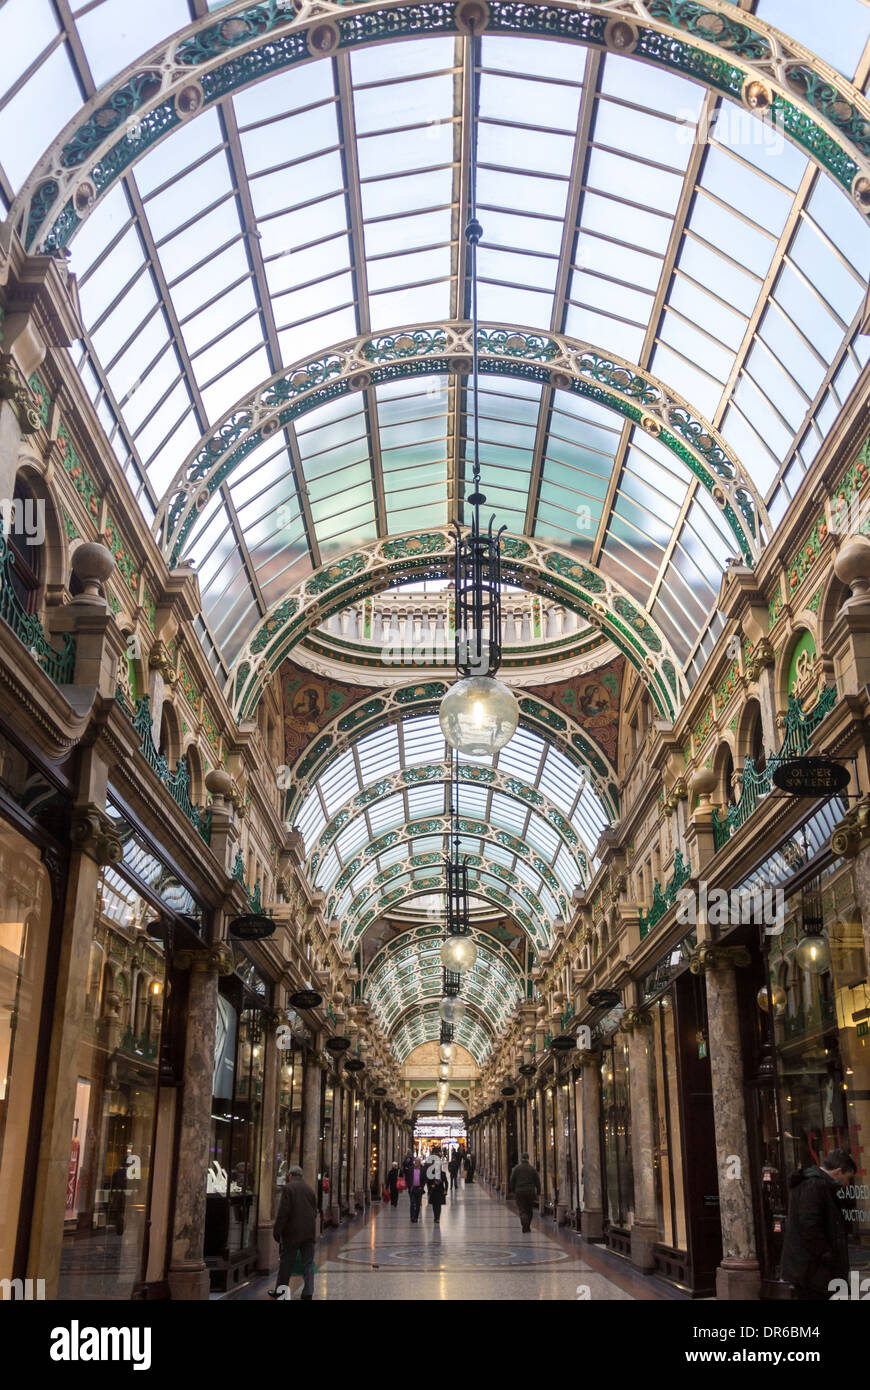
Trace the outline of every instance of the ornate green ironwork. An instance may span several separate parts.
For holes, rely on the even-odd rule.
[[[175,802],[207,844],[211,842],[211,809],[207,810],[194,805],[190,797],[190,771],[186,756],[177,761],[175,771],[171,771],[167,759],[159,752],[154,743],[152,730],[153,722],[150,706],[150,698],[146,695],[136,702],[135,709],[131,712],[122,691],[118,687],[115,697],[131,718],[132,724],[140,739],[139,750],[160,781],[167,789]]]
[[[674,869],[672,877],[664,889],[657,879],[654,884],[652,905],[646,911],[642,910],[639,915],[640,936],[642,940],[649,931],[675,903],[678,890],[686,883],[691,873],[690,864],[684,860],[680,850],[676,850],[674,856]]]
[[[815,730],[836,703],[837,693],[835,685],[825,685],[811,711],[805,713],[799,700],[793,692],[789,694],[787,712],[784,719],[784,740],[778,752],[768,757],[763,768],[756,768],[754,759],[747,758],[744,765],[740,797],[721,818],[717,807],[713,809],[714,846],[718,851],[748,819],[761,801],[772,789],[774,772],[785,762],[804,755],[808,750]]]
[[[0,535],[0,615],[48,676],[58,685],[72,685],[75,665],[76,639],[73,634],[66,634],[62,648],[57,649],[51,645],[38,618],[26,612],[13,586],[11,579],[14,562],[14,552],[4,536]]]

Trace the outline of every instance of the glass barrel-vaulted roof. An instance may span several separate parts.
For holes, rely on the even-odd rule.
[[[720,95],[659,67],[577,44],[489,33],[482,36],[479,129],[481,318],[567,334],[641,365],[693,404],[740,456],[777,522],[866,359],[866,340],[856,336],[868,260],[868,227],[843,190],[782,133]],[[357,335],[464,318],[467,308],[462,226],[468,151],[467,40],[445,35],[361,47],[278,74],[220,98],[131,163],[97,203],[69,245],[88,331],[75,355],[113,446],[149,522],[183,460],[238,399],[279,370]],[[311,568],[356,545],[462,514],[468,444],[463,377],[436,375],[370,386],[310,411],[264,442],[228,475],[188,538],[184,555],[197,563],[204,603],[202,634],[216,668],[225,674],[256,622]],[[719,510],[688,467],[632,422],[550,384],[498,374],[482,382],[481,455],[486,496],[510,530],[547,538],[601,568],[647,608],[692,674],[713,643],[718,575],[736,546]],[[9,202],[42,149],[83,100],[151,44],[207,12],[200,0],[161,0],[136,13],[116,0],[74,8],[43,0],[8,0],[0,9],[0,190]],[[825,7],[825,23],[783,0],[759,0],[758,17],[786,27],[865,88],[868,7],[850,0]]]
[[[155,144],[136,108],[106,102],[95,120],[126,144],[69,242],[86,331],[72,354],[143,514],[158,536],[173,483],[242,399],[296,364],[322,360],[332,347],[420,327],[461,328],[469,310],[464,228],[470,151],[469,42],[459,33],[353,44],[251,83],[232,82]],[[480,319],[625,360],[687,402],[702,434],[710,430],[738,458],[776,526],[868,358],[862,335],[870,230],[845,188],[772,122],[759,120],[720,91],[594,45],[485,31],[479,46]],[[438,362],[432,371],[360,383],[297,413],[223,472],[176,556],[196,565],[203,601],[199,632],[215,670],[225,678],[257,625],[311,571],[369,542],[466,518],[469,434],[466,373]],[[715,597],[736,537],[688,459],[603,401],[561,387],[545,370],[504,362],[486,364],[480,394],[480,454],[487,501],[511,533],[544,539],[599,571],[645,609],[693,681],[720,630]],[[292,22],[305,5],[109,0],[0,0],[0,204],[25,232],[33,207],[29,172],[55,144],[63,167],[79,108],[149,51],[164,74],[174,32],[250,13],[263,28]],[[443,851],[446,765],[435,722],[416,719],[365,737],[328,764],[298,813],[311,873],[356,930],[396,896],[435,891],[430,859]],[[467,763],[459,802],[481,897],[509,884],[518,919],[537,941],[587,868],[606,815],[573,763],[523,729],[475,785]],[[750,0],[744,16],[781,27],[832,67],[821,84],[844,78],[863,94],[870,74],[870,7],[862,0],[828,0],[826,6]],[[392,1027],[399,1054],[438,1033],[435,1006],[408,998]],[[459,1040],[484,1056],[492,1014],[485,1000]],[[729,14],[712,1],[690,9],[709,40]],[[396,781],[425,762],[433,774],[415,785]],[[637,0],[638,21],[657,8]]]
[[[419,930],[395,938],[375,957],[365,976],[363,997],[371,1006],[375,1017],[385,1033],[390,1034],[402,1018],[417,1006],[429,1001],[436,1007],[442,993],[441,936],[433,933],[423,942]],[[479,1064],[486,1058],[480,1054],[480,1044],[485,1037],[487,1053],[523,995],[523,979],[519,966],[508,952],[484,932],[474,931],[474,937],[478,952],[475,966],[463,976],[461,995],[465,1003],[487,1022],[480,1038],[475,1030],[475,1045],[471,1049]]]
[[[333,907],[339,917],[364,883],[361,875],[379,872],[411,854],[443,851],[447,830],[449,765],[437,715],[408,717],[364,735],[328,764],[302,803],[294,822],[303,836],[308,871],[318,889],[342,894]],[[458,804],[468,853],[481,853],[521,876],[536,892],[542,887],[568,895],[598,867],[593,851],[609,819],[598,797],[573,761],[535,732],[521,727],[505,747],[488,759],[461,759]],[[406,770],[413,770],[412,780],[401,780]]]

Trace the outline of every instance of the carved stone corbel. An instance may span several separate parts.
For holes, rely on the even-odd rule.
[[[148,662],[150,669],[158,671],[167,686],[172,686],[177,681],[177,676],[170,653],[164,642],[158,639],[151,649]]]
[[[774,666],[775,662],[775,655],[771,644],[768,638],[762,636],[754,646],[745,661],[745,674],[750,681],[756,681],[764,669]]]
[[[120,862],[123,857],[123,846],[115,824],[95,803],[73,807],[70,832],[71,843],[101,866]]]
[[[837,823],[831,837],[831,850],[835,856],[848,859],[856,857],[862,850],[870,844],[870,796],[863,796],[849,811],[846,816]]]
[[[36,433],[41,427],[42,423],[35,396],[25,381],[16,362],[10,354],[0,354],[0,398],[9,401],[18,420],[22,433],[26,435]]]
[[[710,970],[720,969],[729,966],[736,968],[745,968],[751,964],[750,952],[746,946],[727,947],[706,943],[699,943],[693,952],[689,964],[689,969],[692,974],[698,975]]]

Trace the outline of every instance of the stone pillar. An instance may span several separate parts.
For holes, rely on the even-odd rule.
[[[322,1075],[325,1064],[317,1052],[306,1053],[303,1080],[303,1128],[302,1161],[304,1179],[316,1192],[321,1118],[321,1089]]]
[[[555,1082],[557,1165],[558,1185],[556,1211],[556,1221],[559,1226],[566,1224],[568,1213],[569,1190],[568,1167],[568,1149],[570,1142],[569,1108],[566,1077],[565,1081],[558,1079]]]
[[[600,1241],[603,1237],[603,1225],[604,1219],[601,1162],[600,1113],[600,1075],[601,1059],[598,1053],[584,1052],[579,1055],[582,1068],[582,1179],[583,1195],[581,1217],[581,1233],[586,1241]]]
[[[499,1160],[499,1189],[502,1194],[506,1194],[507,1190],[509,1172],[508,1167],[508,1106],[509,1102],[505,1101],[503,1108],[499,1116],[499,1146],[498,1150]]]
[[[340,1224],[342,1215],[340,1204],[340,1137],[343,1120],[343,1109],[345,1102],[345,1094],[337,1073],[333,1079],[333,1097],[331,1139],[329,1147],[330,1151],[328,1160],[330,1181],[329,1200],[327,1208],[329,1225],[336,1226]]]
[[[744,1099],[744,1070],[739,1031],[735,967],[746,966],[751,962],[746,947],[726,948],[700,942],[689,967],[694,974],[705,973],[713,1100],[723,1258],[716,1275],[717,1297],[724,1300],[758,1299],[760,1290],[760,1276],[751,1188],[751,1168]],[[737,1171],[741,1177],[729,1176]]]
[[[207,1299],[209,1295],[209,1276],[203,1255],[206,1211],[206,1173],[209,1163],[218,981],[218,976],[233,974],[231,953],[223,941],[202,948],[177,952],[174,963],[176,967],[190,970],[186,1023],[183,1087],[175,1189],[173,1236],[168,1280],[172,1299]]]
[[[277,1029],[281,1015],[272,1013],[263,1015],[264,1078],[262,1110],[262,1131],[260,1160],[257,1239],[258,1271],[267,1272],[275,1264],[277,1249],[272,1233],[276,1212],[274,1208],[276,1188],[276,1146],[279,1105],[280,1071],[284,1055],[277,1045]]]
[[[365,1180],[365,1156],[366,1104],[361,1094],[357,1090],[352,1100],[351,1111],[353,1122],[353,1129],[350,1137],[351,1149],[351,1183],[354,1209],[357,1213],[363,1211],[367,1204],[367,1184]]]
[[[635,1008],[629,1008],[624,1015],[619,1028],[628,1034],[632,1161],[634,1186],[634,1220],[631,1231],[631,1258],[635,1267],[644,1272],[654,1269],[653,1251],[658,1238],[653,1159],[654,1139],[653,1135],[650,1078],[651,1015]]]

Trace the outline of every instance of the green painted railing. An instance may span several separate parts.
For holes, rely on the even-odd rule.
[[[153,740],[149,697],[145,696],[136,702],[135,709],[131,712],[123,692],[119,686],[116,690],[116,700],[130,717],[134,728],[140,739],[139,751],[185,815],[207,844],[211,841],[211,811],[195,806],[190,799],[190,773],[186,758],[178,759],[175,771],[171,772],[166,758],[158,752]]]
[[[26,612],[11,582],[11,575],[14,564],[14,552],[4,536],[0,533],[0,615],[50,678],[58,685],[72,685],[75,665],[76,639],[72,634],[65,634],[63,647],[56,649],[51,645],[38,619]]]
[[[563,1031],[567,1029],[569,1023],[574,1016],[576,1011],[573,1004],[569,1004],[565,1011],[560,1017],[560,1026]]]
[[[663,888],[657,879],[654,883],[652,903],[647,910],[641,910],[639,916],[640,936],[642,940],[650,930],[675,902],[678,890],[689,879],[691,871],[690,864],[684,860],[681,852],[676,850],[674,856],[674,872],[668,884]]]
[[[123,1034],[120,1043],[120,1050],[130,1054],[136,1054],[148,1060],[156,1059],[158,1048],[157,1042],[144,1037],[139,1037],[133,1034],[132,1030],[128,1028]]]
[[[773,774],[779,766],[793,758],[803,756],[809,748],[814,731],[833,707],[837,698],[836,687],[825,685],[812,709],[806,713],[793,693],[789,695],[788,709],[785,718],[785,736],[779,752],[768,757],[762,769],[757,769],[753,759],[747,758],[744,767],[740,799],[721,818],[716,807],[713,812],[714,846],[718,851],[748,819],[761,801],[771,791]]]

